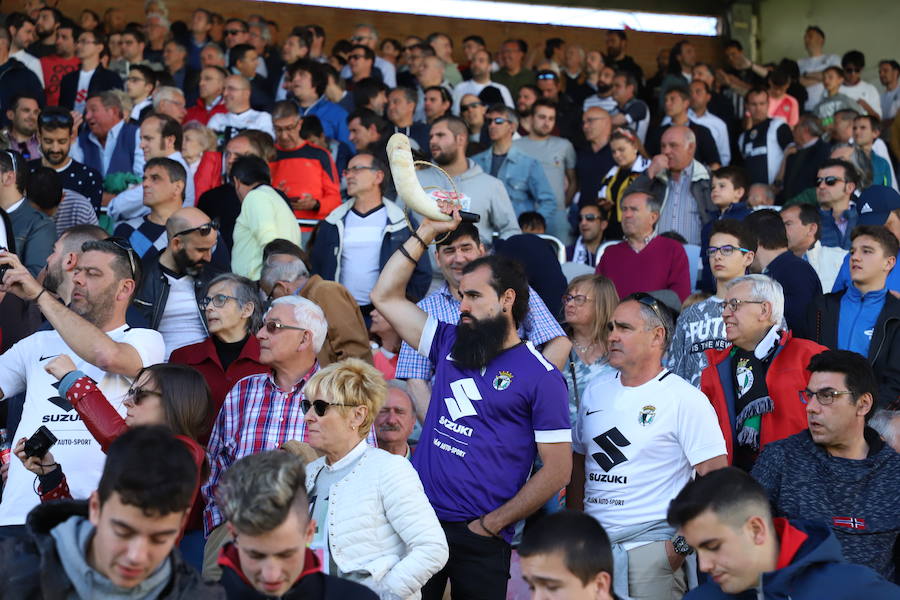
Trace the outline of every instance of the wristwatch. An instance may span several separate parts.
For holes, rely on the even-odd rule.
[[[671,540],[673,546],[676,553],[683,556],[687,556],[693,553],[694,549],[687,543],[683,535],[678,535]]]

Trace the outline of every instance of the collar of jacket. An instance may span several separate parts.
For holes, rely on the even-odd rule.
[[[232,542],[230,542],[221,549],[217,562],[218,565],[225,567],[235,572],[247,586],[254,587],[244,574],[240,562],[240,557],[236,545]],[[305,577],[321,570],[321,566],[318,558],[311,549],[305,548],[304,569],[293,584],[296,585]]]
[[[386,198],[382,197],[382,202],[387,210],[387,225],[384,233],[391,233],[407,227],[406,217],[404,211],[394,202]],[[355,198],[351,198],[337,207],[326,217],[325,221],[337,227],[342,232],[346,215],[350,212],[355,204]]]
[[[710,180],[710,175],[708,169],[703,164],[696,160],[693,160],[692,165],[691,183],[694,183],[698,181]],[[664,183],[668,183],[669,177],[668,170],[662,170],[656,177],[656,179],[661,181]]]

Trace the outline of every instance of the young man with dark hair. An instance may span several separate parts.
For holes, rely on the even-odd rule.
[[[665,94],[663,100],[665,116],[658,127],[649,131],[646,141],[646,150],[653,156],[660,154],[662,147],[662,135],[670,126],[685,126],[691,129],[696,139],[696,160],[708,168],[715,169],[721,166],[721,159],[714,138],[708,128],[691,120],[689,114],[691,95],[689,89],[685,87],[679,86],[668,90]]]
[[[811,374],[807,388],[801,393],[806,406],[809,428],[788,438],[768,445],[757,461],[751,473],[767,490],[776,515],[792,518],[814,519],[829,524],[842,547],[844,555],[849,561],[871,567],[890,581],[894,576],[892,550],[900,534],[900,515],[895,509],[895,495],[900,483],[900,456],[867,424],[876,410],[876,399],[880,386],[867,360],[860,353],[844,350],[829,350],[812,357],[808,367]]]
[[[822,294],[822,286],[814,269],[807,263],[789,251],[785,226],[777,211],[769,209],[753,211],[744,221],[756,237],[758,241],[754,270],[770,277],[779,283],[784,290],[785,307],[784,316],[789,329],[799,330],[803,328],[808,308],[813,299]]]
[[[819,118],[822,126],[826,128],[833,126],[836,113],[845,110],[862,111],[859,103],[842,92],[845,79],[844,70],[838,66],[828,66],[823,72],[822,79],[824,90],[824,95],[818,103],[812,108],[812,112]]]
[[[779,214],[785,226],[789,250],[796,256],[808,262],[816,272],[819,277],[823,290],[831,290],[847,254],[847,250],[832,246],[823,246],[820,241],[821,227],[821,216],[818,207],[810,204],[798,203],[783,207]]]
[[[578,230],[579,235],[574,243],[566,248],[566,256],[568,261],[584,264],[596,268],[601,257],[599,250],[604,238],[604,234],[609,224],[609,211],[594,201],[580,203],[578,214],[579,220]]]
[[[701,230],[701,258],[702,270],[697,288],[712,293],[716,291],[715,278],[710,268],[710,260],[707,251],[709,246],[712,229],[717,222],[724,219],[730,219],[740,221],[747,217],[752,211],[746,201],[749,184],[746,171],[742,167],[732,166],[725,166],[712,173],[710,197],[712,202],[716,209],[712,214],[712,220],[706,223]]]
[[[375,600],[376,594],[362,585],[323,573],[321,561],[308,546],[315,532],[316,523],[310,516],[309,502],[306,491],[306,475],[302,459],[284,451],[271,451],[248,455],[234,463],[224,474],[217,490],[217,500],[234,541],[222,547],[218,562],[222,570],[221,584],[229,599],[269,598],[273,597],[312,600]]]
[[[288,67],[285,79],[285,84],[290,86],[290,91],[299,106],[301,116],[314,115],[318,117],[322,123],[326,137],[347,143],[354,150],[353,144],[350,140],[347,124],[347,111],[337,104],[325,97],[325,91],[328,84],[328,77],[326,67],[312,60],[301,60]]]
[[[33,171],[40,166],[52,168],[59,174],[62,187],[73,191],[89,199],[96,210],[100,208],[102,193],[102,178],[99,172],[69,157],[69,151],[72,144],[73,120],[70,113],[61,107],[47,107],[38,117],[38,132],[41,150],[41,158],[35,159],[28,163],[29,170]]]
[[[568,482],[571,472],[571,436],[566,388],[561,373],[528,342],[522,343],[517,331],[529,309],[530,290],[520,265],[500,256],[481,257],[463,266],[459,284],[461,299],[458,325],[448,324],[427,313],[404,297],[407,282],[431,240],[455,230],[461,223],[457,206],[450,222],[426,219],[388,261],[370,295],[375,307],[407,343],[414,345],[436,365],[434,384],[423,427],[422,440],[413,457],[413,464],[422,479],[425,492],[436,511],[451,547],[450,561],[423,588],[424,600],[441,599],[448,580],[459,597],[505,597],[514,524],[540,507]],[[533,462],[539,454],[544,466],[529,478]],[[506,447],[505,459],[495,453],[498,443]],[[449,215],[451,205],[444,203],[441,208]]]
[[[886,287],[887,276],[896,265],[899,246],[896,237],[884,227],[862,225],[853,229],[850,256],[850,276],[852,284],[845,289],[818,297],[810,307],[804,330],[805,336],[833,349],[850,350],[868,358],[878,382],[878,388],[875,400],[879,408],[900,407],[900,302]]]
[[[873,116],[877,119],[881,119],[883,110],[888,109],[881,106],[880,94],[877,88],[872,84],[862,80],[862,74],[865,67],[865,57],[863,53],[857,50],[852,50],[845,53],[841,60],[841,65],[845,78],[840,90],[841,93],[856,101],[866,114]]]
[[[882,128],[879,118],[866,114],[857,116],[853,122],[853,142],[856,147],[857,151],[854,155],[863,165],[867,162],[871,165],[864,170],[871,175],[871,185],[887,186],[896,188],[893,178],[893,170],[890,161],[873,150],[874,144],[879,138]]]
[[[521,560],[522,576],[532,590],[532,598],[561,598],[565,600],[619,600],[613,592],[613,559],[609,538],[601,525],[594,518],[577,511],[567,510],[545,516],[528,527],[517,550]]]
[[[858,222],[859,214],[854,198],[854,193],[860,186],[858,171],[854,165],[842,159],[828,159],[819,167],[816,183],[816,198],[819,204],[822,226],[820,236],[823,245],[840,247],[846,250],[850,250],[850,235]]]
[[[728,344],[722,314],[722,304],[726,283],[746,274],[755,257],[757,241],[751,230],[742,222],[732,219],[723,219],[713,223],[706,252],[706,263],[711,266],[710,272],[715,286],[715,295],[690,306],[679,315],[668,354],[668,365],[671,370],[698,388],[702,371],[706,366],[705,351],[709,349],[723,350]]]
[[[84,112],[89,97],[108,90],[119,89],[123,87],[122,79],[114,72],[106,68],[102,64],[101,57],[106,46],[106,38],[100,31],[83,31],[78,36],[76,43],[76,54],[81,64],[80,68],[65,75],[60,82],[59,105],[78,112]]]
[[[831,600],[885,600],[896,598],[900,589],[868,568],[845,563],[838,542],[825,524],[773,517],[766,490],[748,474],[734,467],[715,471],[688,483],[671,504],[668,513],[668,522],[681,531],[689,545],[697,550],[699,569],[709,575],[711,579],[685,596],[685,600],[720,600],[750,598],[769,600],[790,597],[800,600],[827,598]]]
[[[178,441],[166,426],[146,426],[126,431],[110,445],[99,484],[88,500],[65,500],[39,505],[28,516],[28,532],[24,538],[5,538],[0,544],[0,580],[5,596],[12,598],[97,598],[102,597],[212,600],[226,597],[220,588],[203,583],[197,573],[184,562],[175,547],[184,528],[198,481],[197,467],[187,447]]]
[[[749,122],[745,123],[746,131],[741,134],[738,140],[738,146],[751,184],[760,183],[771,185],[776,178],[784,156],[784,150],[794,141],[791,129],[785,121],[779,118],[768,117],[769,107],[769,95],[767,90],[763,88],[751,89],[746,95],[745,105],[749,114]]]

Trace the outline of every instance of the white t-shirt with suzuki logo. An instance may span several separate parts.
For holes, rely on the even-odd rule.
[[[59,397],[55,378],[44,370],[44,366],[55,356],[66,354],[72,358],[77,368],[97,382],[100,389],[115,408],[124,416],[122,402],[131,382],[124,376],[107,373],[77,356],[55,331],[40,331],[20,341],[0,357],[0,386],[6,399],[22,392],[26,393],[22,417],[13,439],[13,444],[22,437],[30,438],[43,424],[59,439],[50,450],[56,462],[61,465],[73,498],[86,498],[96,489],[106,457],[68,400]],[[0,504],[0,526],[24,524],[28,512],[41,501],[35,491],[35,475],[25,469],[20,460],[13,458],[10,463],[9,475]],[[162,336],[155,330],[130,328],[124,325],[106,333],[113,341],[130,344],[140,354],[144,367],[163,361],[165,348]]]
[[[585,391],[573,435],[573,452],[585,455],[585,477],[584,510],[599,521],[613,538],[621,530],[635,525],[664,520],[670,502],[690,479],[695,465],[726,453],[726,445],[713,408],[706,396],[683,379],[666,369],[643,385],[632,387],[623,386],[618,373],[592,381]]]

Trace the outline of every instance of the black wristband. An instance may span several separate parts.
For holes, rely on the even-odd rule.
[[[411,231],[411,236],[419,242],[427,251],[429,245],[424,242],[424,241],[415,231]]]
[[[493,537],[495,538],[502,539],[500,535],[499,534],[492,531],[485,525],[484,520],[484,516],[479,516],[478,520],[482,528],[487,532]]]
[[[42,287],[41,291],[39,293],[33,300],[33,302],[37,303],[37,302],[41,296],[41,295],[47,291],[47,289]]]
[[[398,249],[399,252],[405,257],[410,260],[413,264],[417,266],[418,264],[417,260],[412,257],[403,245],[400,245]]]

